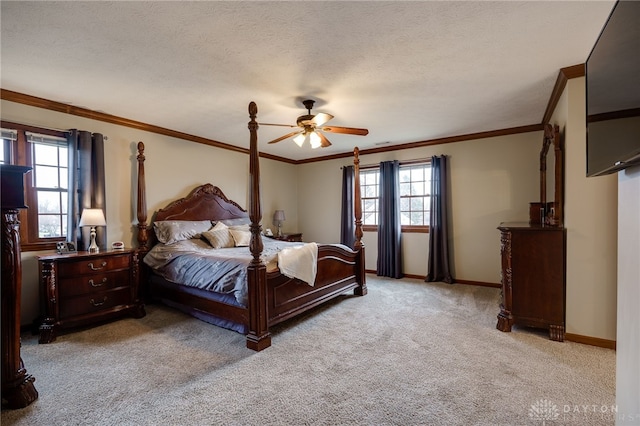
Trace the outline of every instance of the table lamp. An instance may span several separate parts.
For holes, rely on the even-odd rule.
[[[273,219],[274,223],[277,223],[278,229],[277,236],[280,237],[282,236],[282,232],[281,227],[282,223],[285,219],[285,214],[283,210],[276,210],[274,214]]]
[[[89,246],[88,251],[92,253],[99,253],[99,248],[96,242],[96,226],[106,226],[106,222],[104,214],[102,209],[94,209],[86,208],[82,210],[81,218],[79,224],[80,228],[81,227],[91,226],[90,235],[91,241]]]

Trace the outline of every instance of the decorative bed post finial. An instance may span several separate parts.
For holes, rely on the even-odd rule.
[[[260,199],[260,181],[259,158],[257,134],[258,124],[256,120],[257,110],[257,106],[255,102],[250,102],[248,109],[250,120],[248,126],[250,133],[250,163],[249,167],[250,175],[250,186],[249,191],[250,195],[249,204],[249,214],[251,221],[250,229],[251,231],[250,248],[253,258],[252,263],[258,265],[262,263],[260,258],[263,248],[263,242],[260,234],[261,228],[260,222],[262,218]]]
[[[140,141],[137,145],[138,155],[137,154],[138,168],[137,202],[138,237],[137,237],[139,250],[148,250],[148,233],[147,222],[146,189],[144,163],[145,159],[144,152],[144,143]]]
[[[365,248],[362,242],[363,233],[362,226],[362,206],[361,199],[360,176],[360,171],[359,148],[355,146],[354,151],[354,206],[355,228],[355,240],[353,249],[358,252],[358,258],[356,261],[356,275],[359,286],[354,290],[354,294],[362,296],[367,295],[365,259]]]
[[[271,345],[271,338],[268,321],[267,288],[266,267],[260,258],[263,248],[262,238],[260,234],[261,227],[260,222],[262,218],[260,199],[260,181],[259,158],[257,134],[258,125],[256,121],[257,107],[255,103],[251,102],[248,109],[251,120],[248,124],[250,134],[249,195],[249,216],[251,220],[250,228],[251,234],[249,248],[252,255],[252,259],[247,269],[248,306],[249,310],[249,328],[246,338],[246,344],[248,348],[259,351]]]
[[[354,198],[356,201],[354,206],[355,226],[355,236],[354,249],[358,250],[362,248],[362,239],[363,235],[362,224],[362,215],[361,194],[360,183],[359,166],[360,162],[359,157],[359,148],[355,146],[354,151]]]

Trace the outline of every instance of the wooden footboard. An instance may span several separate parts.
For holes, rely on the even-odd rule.
[[[360,262],[360,253],[343,249],[337,246],[318,245],[318,261],[316,281],[313,287],[300,280],[287,277],[276,271],[267,274],[267,289],[269,324],[271,326],[293,317],[352,289],[358,294],[365,284],[357,272],[357,266]]]

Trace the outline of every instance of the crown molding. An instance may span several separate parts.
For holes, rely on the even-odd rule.
[[[549,123],[552,115],[556,107],[569,79],[571,79],[585,76],[585,64],[578,64],[560,69],[559,73],[544,114],[542,120],[542,125]]]
[[[87,109],[25,94],[4,89],[0,89],[0,99],[49,110],[64,113],[131,128],[177,138],[221,148],[248,154],[248,149],[235,146],[218,141],[189,134],[150,124]]]
[[[249,154],[249,149],[239,147],[218,141],[173,130],[158,126],[62,103],[0,88],[0,99],[27,105],[114,124],[194,142],[242,153]],[[360,151],[362,155],[417,148],[421,147],[516,134],[543,130],[543,123],[469,134],[447,137],[376,148],[365,149]],[[295,165],[352,157],[352,152],[331,155],[300,160],[294,160],[261,152],[260,157]],[[562,75],[564,82],[559,92],[561,94],[567,79],[576,77],[581,71],[584,76],[584,64],[565,68],[560,71],[559,80]],[[558,80],[553,94],[559,86]],[[557,102],[556,98],[554,106]]]
[[[466,141],[483,139],[493,137],[540,131],[544,130],[543,124],[534,124],[530,125],[509,128],[483,132],[474,133],[428,140],[376,148],[362,149],[359,152],[360,156],[370,154],[417,148],[421,147]],[[311,158],[297,161],[297,164],[301,164],[321,161],[342,158],[350,158],[353,154],[349,152],[347,153],[337,154],[329,156]]]

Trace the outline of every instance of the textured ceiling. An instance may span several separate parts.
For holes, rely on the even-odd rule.
[[[306,111],[299,100],[306,98],[317,99],[315,111],[334,115],[331,125],[369,128],[368,137],[327,134],[334,146],[322,149],[298,148],[290,139],[268,146],[266,142],[291,131],[285,127],[259,127],[260,151],[296,160],[351,151],[355,145],[363,149],[540,123],[560,68],[584,63],[613,5],[613,1],[527,2],[434,2],[430,1],[394,2],[297,2],[117,2],[1,1],[1,88],[118,116],[248,148],[247,105],[251,101],[258,103],[258,122],[291,124]]]

